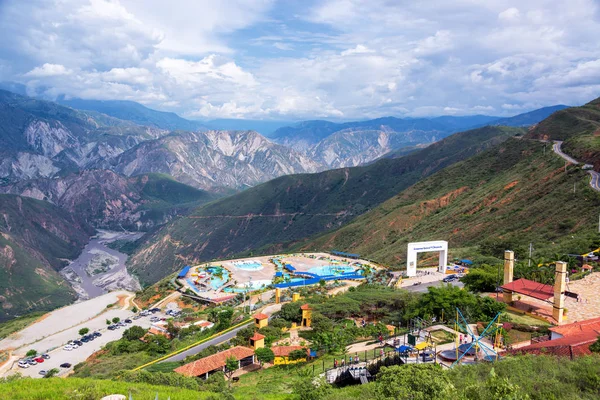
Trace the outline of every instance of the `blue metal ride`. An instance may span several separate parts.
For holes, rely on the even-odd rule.
[[[486,332],[493,326],[501,314],[499,312],[494,318],[487,326],[480,336],[475,335],[475,334],[471,329],[469,325],[459,309],[457,307],[457,313],[464,324],[457,320],[456,322],[458,326],[468,333],[469,336],[471,336],[472,340],[469,346],[464,349],[460,350],[460,355],[457,359],[452,365],[452,367],[459,363],[462,358],[469,353],[473,346],[476,345],[476,349],[481,349],[485,354],[484,358],[489,360],[492,359],[498,359],[498,355],[492,345],[491,349],[488,344],[486,344],[481,341],[485,336]]]

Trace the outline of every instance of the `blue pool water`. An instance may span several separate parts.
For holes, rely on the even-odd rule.
[[[244,262],[234,262],[234,266],[239,269],[241,270],[252,271],[257,271],[263,269],[262,263],[261,263],[257,261],[246,261]]]
[[[266,287],[273,282],[270,280],[254,280],[256,281],[247,282],[239,284],[233,287],[228,287],[222,290],[226,292],[241,293],[248,291],[253,291],[262,289]]]
[[[223,268],[214,267],[210,267],[206,269],[210,274],[210,285],[214,291],[215,290],[224,285],[229,279],[229,271]],[[222,272],[222,276],[220,277],[215,274]]]
[[[329,265],[327,266],[314,267],[308,270],[308,272],[321,276],[340,275],[346,273],[350,273],[355,271],[354,267],[343,265]]]

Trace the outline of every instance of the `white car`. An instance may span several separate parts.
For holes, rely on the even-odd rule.
[[[64,346],[63,349],[64,350],[69,351],[73,350],[73,346],[69,344],[68,344]]]
[[[29,368],[29,364],[26,361],[22,360],[18,362],[18,366],[21,368]]]

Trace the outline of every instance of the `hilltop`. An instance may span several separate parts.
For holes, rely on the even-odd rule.
[[[569,108],[556,112],[533,128],[526,137],[547,140],[559,140],[564,141],[562,148],[567,154],[577,159],[593,165],[596,171],[600,171],[600,97],[580,107],[575,107]]]
[[[587,174],[581,168],[573,166],[564,171],[564,160],[550,151],[544,151],[544,143],[512,138],[467,160],[454,164],[407,189],[341,228],[304,243],[299,249],[347,249],[378,261],[398,267],[405,263],[406,245],[410,241],[447,240],[456,251],[469,246],[470,256],[480,253],[476,246],[485,243],[495,243],[517,249],[524,249],[533,241],[538,252],[544,254],[587,252],[596,239],[597,222],[590,222],[589,217],[596,214],[600,204],[600,196],[589,187]],[[524,259],[528,254],[517,254]],[[502,254],[484,254],[500,257]]]
[[[284,243],[303,239],[343,225],[355,217],[367,211],[423,178],[459,161],[470,157],[514,135],[524,133],[520,128],[485,127],[479,129],[458,133],[417,152],[397,159],[385,159],[367,166],[326,171],[321,173],[284,176],[229,197],[218,200],[197,209],[187,217],[180,218],[165,226],[145,239],[130,260],[130,268],[147,283],[154,282],[187,263],[229,256],[242,252],[278,251]]]

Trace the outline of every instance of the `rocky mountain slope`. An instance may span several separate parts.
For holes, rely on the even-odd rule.
[[[521,134],[524,130],[513,128],[487,127],[480,129],[458,133],[417,152],[398,159],[385,159],[368,166],[332,170],[319,173],[284,176],[199,208],[189,215],[166,225],[145,240],[130,259],[130,266],[146,283],[154,282],[187,263],[227,256],[238,253],[281,249],[282,244],[299,240],[340,226],[384,201],[423,178],[449,165],[467,158],[516,134]]]
[[[553,114],[548,118],[538,124],[528,133],[527,137],[531,138],[549,140],[558,140],[563,141],[562,150],[567,154],[577,159],[585,162],[594,166],[594,171],[600,171],[600,97],[580,107],[575,107],[564,109]]]
[[[526,259],[529,242],[535,243],[536,251],[547,256],[577,252],[581,254],[588,251],[597,238],[597,226],[589,221],[589,215],[596,215],[600,205],[600,196],[589,187],[587,174],[578,167],[570,167],[565,174],[563,160],[552,152],[544,150],[544,144],[528,140],[510,139],[476,156],[447,168],[407,189],[341,228],[308,241],[294,250],[327,249],[348,250],[396,267],[405,266],[406,246],[410,241],[448,240],[455,256],[475,257],[478,252],[477,246],[483,243],[497,243],[498,252],[492,255],[501,258],[501,252],[507,246],[516,250],[519,258]],[[469,251],[461,252],[463,247],[469,247]],[[573,192],[574,183],[578,189]]]
[[[92,228],[73,215],[49,203],[29,198],[12,195],[0,195],[0,321],[35,310],[47,310],[72,302],[75,298],[75,293],[57,272],[65,264],[64,260],[76,257],[87,242],[89,237],[93,232]]]
[[[407,147],[424,146],[447,136],[453,133],[487,125],[518,126],[526,126],[534,124],[545,118],[553,112],[561,109],[566,106],[554,106],[537,110],[509,118],[502,118],[482,115],[466,116],[446,116],[429,119],[425,118],[407,119],[388,117],[370,120],[342,123],[334,123],[326,121],[305,121],[291,126],[278,129],[272,136],[275,141],[306,153],[313,159],[333,168],[362,165],[377,159],[385,155]]]
[[[224,188],[235,189],[243,189],[282,175],[317,171],[323,167],[303,154],[271,142],[256,132],[250,131],[208,131],[206,132],[176,132],[156,140],[144,142],[110,160],[98,164],[102,167],[112,169],[127,176],[132,176],[151,172],[167,174],[184,183],[206,190],[218,191]]]
[[[190,209],[215,199],[216,195],[182,184],[165,175],[149,174],[128,178],[109,170],[87,170],[52,179],[41,178],[0,186],[0,192],[20,195],[47,201],[79,217],[92,226],[99,228],[111,229],[146,230],[169,221],[177,215],[184,214]]]

